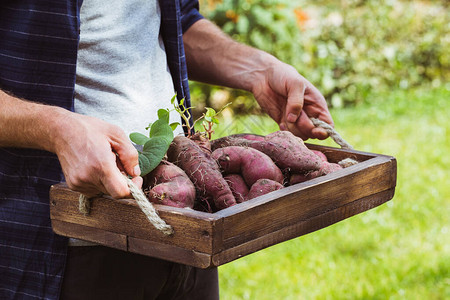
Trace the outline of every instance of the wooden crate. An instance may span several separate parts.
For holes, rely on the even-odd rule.
[[[357,151],[307,144],[308,148],[319,150],[325,153],[331,163],[349,157],[359,160],[358,164],[315,179],[288,187],[214,213],[208,213],[159,205],[154,205],[161,217],[174,228],[175,233],[171,236],[166,236],[154,228],[148,221],[133,199],[116,200],[106,197],[92,199],[90,215],[85,216],[78,211],[78,203],[79,193],[72,191],[63,183],[52,186],[50,193],[52,229],[61,235],[80,239],[127,251],[203,268],[221,265],[270,246],[320,229],[382,204],[393,197],[396,184],[396,161],[393,157]]]

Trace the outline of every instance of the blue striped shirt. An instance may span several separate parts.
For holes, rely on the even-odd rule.
[[[61,284],[63,276],[67,249],[67,239],[53,233],[49,216],[49,189],[51,185],[64,180],[58,160],[54,154],[40,150],[9,148],[0,148],[0,299],[58,299]],[[17,97],[62,107],[72,111],[75,80],[75,72],[80,22],[79,14],[82,0],[22,0],[20,1],[1,1],[0,6],[0,89],[11,92]],[[160,0],[162,21],[161,30],[168,58],[169,68],[171,72],[178,98],[186,98],[186,105],[190,106],[187,71],[182,38],[182,33],[201,17],[198,11],[198,2],[183,0]]]

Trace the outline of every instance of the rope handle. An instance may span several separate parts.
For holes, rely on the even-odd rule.
[[[314,126],[319,127],[325,129],[329,135],[342,149],[346,149],[353,150],[353,147],[342,138],[332,126],[325,122],[321,120],[314,118],[310,118]]]
[[[339,134],[332,126],[325,122],[321,120],[314,118],[310,118],[314,126],[319,127],[325,129],[329,136],[343,149],[353,150],[354,148],[342,138]],[[358,163],[359,162],[351,158],[346,158],[338,162],[339,165],[344,168],[354,165]]]
[[[132,181],[132,180],[125,176],[127,181],[127,184],[133,197],[142,211],[146,216],[152,225],[166,235],[172,235],[174,232],[173,228],[164,221],[157,213],[154,207],[147,198],[141,189],[136,186]],[[88,215],[90,211],[90,199],[86,196],[84,194],[80,194],[79,201],[79,211],[85,215]]]

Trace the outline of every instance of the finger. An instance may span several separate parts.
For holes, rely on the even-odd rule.
[[[128,186],[126,180],[125,176],[121,173],[117,171],[118,172],[110,173],[110,177],[102,181],[102,182],[104,186],[107,191],[107,194],[116,199],[125,198],[129,198],[130,194],[130,191]]]
[[[289,123],[295,123],[298,119],[301,113],[303,107],[304,99],[305,86],[303,84],[293,83],[288,86],[288,97],[286,105],[286,121]]]
[[[87,170],[80,170],[79,172],[75,172],[71,173],[64,172],[65,179],[67,184],[70,189],[81,193],[90,198],[100,194],[108,193],[101,182],[100,176],[95,176],[96,177],[91,176]],[[97,175],[98,172],[94,173]]]
[[[300,136],[304,139],[302,140],[306,140],[310,138],[315,138],[313,131],[316,128],[305,112],[302,112],[299,119],[296,124],[296,126],[301,133]]]
[[[330,125],[330,126],[334,128],[334,122],[332,117],[330,113],[328,111],[321,114],[321,115],[317,117],[319,119]]]
[[[312,137],[316,138],[320,140],[323,140],[329,137],[328,133],[325,129],[316,127],[311,131],[312,135]]]
[[[117,199],[129,197],[130,191],[124,174],[118,169],[114,160],[106,162],[103,169],[103,174],[100,178],[102,184],[107,193],[112,197]],[[110,154],[115,157],[114,153]]]
[[[324,128],[320,127],[315,127],[317,128],[312,129],[312,133],[313,137],[319,139],[319,140],[323,140],[329,137],[329,133]],[[332,127],[334,127],[334,123],[331,117],[331,115],[327,114],[322,114],[316,118],[326,123]]]
[[[300,129],[302,128],[298,126],[297,123],[293,124],[294,123],[284,123],[280,124],[280,130],[285,130],[289,131],[295,135],[295,136],[299,137],[303,140],[307,140],[308,138],[308,136]]]
[[[91,190],[90,190],[82,192],[80,192],[88,198],[100,197],[104,194],[106,193],[100,192],[97,190],[93,189]]]
[[[126,173],[126,171],[123,165],[118,156],[117,154],[116,160],[116,164],[118,168],[121,172]]]
[[[136,149],[132,144],[126,137],[124,133],[120,130],[121,131],[117,132],[116,142],[112,144],[113,151],[117,152],[118,158],[118,166],[123,167],[124,171],[129,175],[133,176],[133,177],[141,175],[141,171],[139,165],[138,153]]]
[[[316,127],[312,122],[308,116],[307,120],[306,117],[304,121],[306,123],[307,121],[308,125],[304,126],[310,131],[306,133],[312,138],[316,138],[320,140],[324,140],[324,139],[328,138],[329,134],[327,130],[319,126]],[[315,118],[320,119],[326,123],[334,127],[331,117],[330,118],[322,117],[317,117]],[[312,126],[311,128],[309,125],[310,123]],[[326,121],[322,120],[324,119],[328,121]],[[331,123],[329,120],[331,119]]]
[[[143,182],[143,178],[140,176],[136,176],[138,177],[135,177],[131,179],[136,186],[140,189],[142,189]]]

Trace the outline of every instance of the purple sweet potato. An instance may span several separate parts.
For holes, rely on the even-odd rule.
[[[196,188],[198,196],[205,200],[210,204],[212,208],[219,210],[236,204],[233,194],[224,178],[223,178],[219,167],[215,160],[202,148],[189,138],[182,136],[177,136],[174,139],[167,152],[168,160],[174,163],[184,170]]]
[[[313,153],[320,157],[323,162],[328,162],[328,159],[324,153],[320,151],[316,150],[311,150]]]
[[[338,170],[342,169],[343,168],[339,165],[335,163],[324,162],[323,161],[322,166],[319,170],[309,172],[299,173],[292,174],[290,178],[289,183],[291,185],[302,182],[331,173]]]
[[[307,181],[314,178],[318,177],[319,172],[317,171],[313,171],[311,172],[299,173],[291,174],[289,181],[289,185],[293,185],[299,183]]]
[[[152,172],[145,176],[145,180],[149,187],[143,190],[149,200],[154,203],[177,207],[186,207],[193,208],[196,196],[195,187],[183,170],[170,162],[162,161]]]
[[[238,203],[244,202],[249,191],[249,189],[247,185],[241,175],[237,174],[230,174],[225,176],[224,177],[224,178],[230,187],[231,190],[235,198]]]
[[[343,169],[339,164],[326,162],[327,163],[323,163],[323,164],[319,171],[322,174],[320,175],[325,175],[339,170],[342,169]]]
[[[268,179],[260,179],[253,184],[250,189],[249,192],[246,197],[246,201],[268,193],[273,191],[278,190],[283,188],[283,185],[278,182]]]
[[[192,140],[204,151],[207,153],[211,153],[211,145],[210,141],[206,136],[199,132],[198,132],[194,134],[189,138]]]
[[[258,141],[264,141],[264,136],[259,135],[247,134],[235,134],[237,135],[232,135],[232,137],[237,137],[249,140]]]
[[[322,164],[322,159],[308,149],[300,138],[287,131],[277,131],[264,137],[264,141],[245,139],[241,137],[225,137],[212,141],[212,147],[213,151],[219,148],[229,146],[241,146],[254,148],[264,153],[270,157],[281,170],[288,170],[292,173],[300,173],[319,169]]]
[[[252,186],[257,180],[265,178],[273,180],[282,183],[284,179],[282,172],[276,165],[269,156],[255,149],[236,146],[230,146],[217,149],[212,153],[212,157],[216,159],[222,170],[226,174],[241,174],[248,186]]]
[[[288,131],[277,131],[266,136],[264,141],[268,142],[268,146],[263,146],[263,142],[259,142],[259,148],[264,149],[264,153],[268,154],[282,169],[289,169],[293,171],[300,170],[312,170],[319,169],[321,165],[321,159],[306,147],[302,139],[294,135]],[[282,149],[277,149],[270,145],[273,143]]]

